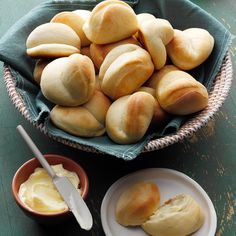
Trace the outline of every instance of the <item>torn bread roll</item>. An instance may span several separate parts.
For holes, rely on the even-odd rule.
[[[108,136],[115,142],[121,144],[127,144],[134,143],[140,140],[145,134],[148,129],[154,114],[155,110],[155,100],[153,96],[145,92],[135,92],[134,94],[125,96],[122,97],[113,102],[109,109],[107,113],[106,120],[106,128]]]
[[[94,66],[91,60],[86,56],[79,54],[73,54],[73,55],[56,59],[48,64],[44,69],[41,78],[41,82],[40,84],[43,95],[50,101],[56,104],[64,106],[77,106],[87,102],[92,96],[94,92],[95,88],[95,75]]]
[[[132,44],[124,44],[116,47],[109,52],[103,62],[99,72],[99,79],[101,82],[101,87],[102,91],[112,99],[115,100],[120,97],[133,93],[135,91],[144,84],[153,73],[154,67],[150,56],[148,52],[140,47],[136,45]]]
[[[96,90],[93,95],[91,99],[86,103],[80,106],[74,107],[65,107],[57,105],[53,108],[50,114],[51,119],[55,126],[69,133],[77,136],[86,137],[94,137],[103,135],[105,132],[105,120],[106,114],[111,103],[107,97],[101,92]]]
[[[101,65],[103,62],[107,54],[114,48],[120,45],[127,44],[132,44],[139,45],[139,42],[133,37],[131,37],[114,43],[106,44],[98,44],[92,43],[90,46],[90,52],[92,60],[94,63],[96,67],[96,68],[100,69]]]
[[[190,28],[183,31],[178,30],[174,30],[174,37],[167,46],[167,52],[173,64],[183,70],[190,70],[198,66],[204,62],[208,58],[212,51],[214,46],[214,39],[210,33],[207,30],[199,28]]]
[[[152,182],[139,182],[132,186],[121,194],[116,205],[115,213],[116,219],[118,223],[124,226],[135,226],[140,225],[147,221],[150,216],[156,211],[160,204],[160,194],[158,186]]]
[[[189,74],[185,72],[180,70],[176,70],[172,67],[164,68],[159,71],[160,75],[156,74],[157,79],[156,90],[156,97],[160,104],[163,109],[168,112],[172,114],[179,115],[186,115],[194,113],[204,109],[208,104],[208,93],[206,87],[202,84],[196,80]]]
[[[27,53],[29,56],[37,58],[58,57],[68,56],[74,53],[80,53],[81,42],[79,37],[74,30],[70,27],[64,24],[60,23],[45,23],[35,28],[29,35],[26,42]]]
[[[91,42],[88,39],[85,35],[82,28],[85,22],[90,16],[91,12],[86,10],[77,10],[72,12],[68,11],[64,11],[57,14],[52,18],[50,22],[58,23],[62,23],[69,26],[70,27],[76,32],[79,37],[81,41],[81,45],[82,47],[90,45]]]
[[[119,41],[123,39],[127,38],[131,36],[138,31],[138,24],[135,12],[133,10],[128,4],[122,1],[116,0],[106,0],[108,1],[103,1],[96,5],[93,9],[90,17],[85,23],[83,27],[84,32],[88,39],[90,39],[93,43],[100,44],[106,44]]]
[[[166,47],[165,46],[170,42],[174,35],[174,31],[171,25],[167,20],[163,19],[156,18],[156,19],[144,21],[140,26],[139,24],[139,32],[138,36],[141,42],[149,53],[150,53],[152,59],[156,70],[158,70],[162,68],[166,63],[167,57]]]
[[[169,200],[163,205],[159,208],[157,210],[142,226],[145,232],[146,232],[150,235],[155,236],[184,236],[189,235],[197,230],[203,225],[204,221],[204,215],[202,210],[199,204],[189,195],[181,194]]]

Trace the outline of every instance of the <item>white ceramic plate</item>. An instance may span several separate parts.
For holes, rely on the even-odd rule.
[[[118,224],[115,219],[115,210],[116,204],[121,194],[132,185],[140,181],[145,181],[149,180],[155,182],[158,186],[160,191],[161,197],[161,205],[165,201],[177,195],[182,193],[191,195],[201,206],[205,214],[205,218],[204,225],[196,232],[191,236],[211,236],[215,235],[217,224],[217,219],[215,210],[213,205],[207,193],[203,190],[201,186],[192,179],[186,175],[180,172],[173,170],[169,169],[157,168],[152,168],[148,169],[144,169],[133,173],[123,177],[114,183],[108,190],[103,199],[101,207],[101,216],[102,224],[104,231],[107,236],[147,236],[147,234],[143,231],[141,227],[124,227]]]

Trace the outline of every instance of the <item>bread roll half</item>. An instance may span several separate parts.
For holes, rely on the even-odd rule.
[[[155,110],[155,104],[156,106],[155,100],[153,96],[145,92],[135,92],[134,94],[121,97],[114,102],[112,104],[109,109],[107,113],[106,120],[106,127],[108,136],[115,142],[121,144],[127,144],[134,143],[140,140],[145,134],[150,124],[154,114]]]
[[[139,182],[132,186],[124,192],[120,196],[116,206],[116,219],[118,223],[124,226],[133,226],[140,225],[146,221],[152,215],[154,211],[156,211],[160,204],[160,195],[158,186],[152,182]]]
[[[204,221],[204,215],[200,206],[191,196],[187,195],[181,194],[169,200],[163,205],[159,208],[157,210],[143,225],[142,223],[142,227],[149,235],[156,236],[184,236],[189,235],[197,230],[203,225]]]

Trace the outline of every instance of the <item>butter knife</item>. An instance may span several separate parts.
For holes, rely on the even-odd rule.
[[[86,204],[80,194],[77,190],[68,179],[67,177],[60,177],[56,175],[56,174],[44,157],[32,140],[21,125],[17,125],[17,129],[35,156],[43,167],[48,173],[51,177],[57,189],[68,206],[74,215],[77,221],[82,229],[89,230],[92,228],[93,222],[92,216]]]

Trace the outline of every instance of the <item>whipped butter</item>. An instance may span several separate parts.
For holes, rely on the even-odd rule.
[[[21,184],[18,195],[22,202],[28,207],[38,212],[46,213],[50,213],[61,212],[68,209],[68,207],[57,190],[52,181],[52,178],[48,174],[45,169],[41,168],[36,168],[30,176],[28,180]],[[51,166],[58,176],[66,176],[77,189],[80,181],[76,173],[67,170],[63,168],[62,163],[57,165],[53,165]]]

